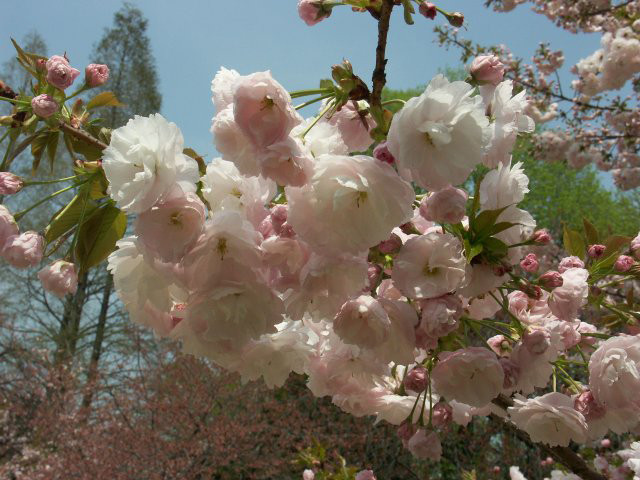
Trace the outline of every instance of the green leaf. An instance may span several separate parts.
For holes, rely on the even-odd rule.
[[[84,142],[77,139],[69,135],[65,134],[65,141],[67,148],[71,150],[75,153],[81,154],[88,161],[96,161],[102,157],[102,150],[96,147]]]
[[[492,236],[508,229],[521,224],[517,223],[507,222],[499,222],[494,225],[493,226],[488,233],[488,235]]]
[[[494,210],[485,210],[479,213],[471,222],[471,228],[478,237],[488,236],[495,224],[500,214],[510,206],[506,206],[502,208]]]
[[[402,2],[404,9],[404,18],[405,22],[409,25],[413,25],[414,23],[412,16],[415,12],[415,11],[412,4],[411,5],[411,0],[402,0]]]
[[[590,245],[598,243],[598,234],[597,230],[591,222],[585,218],[583,218],[583,222],[585,234],[587,241]]]
[[[45,229],[44,233],[44,237],[47,243],[51,243],[75,227],[82,217],[83,207],[84,200],[86,196],[85,192],[81,191],[73,198],[69,204],[64,207],[53,216],[49,224]],[[84,209],[84,214],[85,220],[89,218],[91,214],[97,209],[95,202],[89,201]]]
[[[106,106],[120,107],[125,105],[119,101],[113,92],[107,91],[99,94],[92,98],[88,103],[86,108],[89,110],[94,108]]]
[[[486,251],[492,255],[497,259],[502,258],[507,255],[508,251],[508,247],[505,243],[498,239],[493,237],[489,237],[484,240],[483,243],[485,251]]]
[[[191,148],[185,148],[182,153],[197,161],[200,176],[204,176],[206,173],[206,164],[203,157],[196,152]]]
[[[607,238],[603,243],[606,247],[606,253],[612,253],[620,251],[622,248],[630,243],[632,239],[629,237],[618,235],[612,235]]]
[[[481,244],[477,244],[470,246],[470,248],[466,249],[465,250],[467,258],[467,262],[469,263],[478,255],[484,250],[484,246]]]
[[[334,84],[332,80],[330,79],[322,79],[319,84],[319,88],[324,89],[332,89],[334,88]]]
[[[109,254],[115,250],[116,242],[121,239],[125,232],[127,224],[127,220],[126,215],[112,204],[110,202],[93,214],[80,228],[78,240],[75,253],[80,265],[80,270],[85,271],[93,266],[97,265],[107,258]]]
[[[43,154],[48,143],[49,136],[47,132],[43,134],[38,136],[32,141],[31,146],[31,152],[34,158],[32,165],[32,174],[35,174],[38,168]]]
[[[49,134],[47,141],[47,146],[46,146],[50,169],[52,173],[53,170],[56,154],[59,138],[59,131],[54,131]]]
[[[565,250],[571,255],[580,258],[584,257],[586,248],[585,243],[580,233],[569,229],[565,225],[563,228],[563,241]]]

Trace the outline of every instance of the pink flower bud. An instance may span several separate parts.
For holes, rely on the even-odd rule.
[[[419,9],[420,14],[421,14],[425,17],[432,20],[436,17],[437,11],[436,5],[430,2],[425,1],[420,4]]]
[[[406,449],[407,443],[416,432],[417,428],[414,424],[409,422],[401,424],[397,430],[397,434],[400,439],[405,447]]]
[[[307,25],[312,26],[329,17],[332,10],[332,6],[326,6],[324,0],[299,0],[298,5],[298,12],[300,17]]]
[[[590,390],[586,390],[577,396],[574,401],[574,406],[575,410],[583,414],[584,417],[589,421],[595,420],[601,418],[605,415],[606,411],[605,407],[599,404],[595,399],[592,392]]]
[[[519,291],[514,291],[508,294],[508,300],[509,304],[508,307],[510,312],[517,316],[523,311],[527,309],[529,305],[529,299],[527,295],[523,292]]]
[[[464,218],[466,210],[466,204],[468,196],[464,190],[456,188],[451,185],[441,190],[435,192],[422,200],[420,207],[420,213],[425,219],[441,223],[449,223],[453,224],[458,223]]]
[[[472,63],[470,68],[470,72],[473,78],[481,85],[489,84],[497,86],[503,80],[505,67],[497,56],[493,55],[482,55],[475,58]]]
[[[356,480],[376,480],[376,476],[375,476],[373,471],[371,470],[363,470],[356,474],[355,479]]]
[[[5,206],[0,204],[0,252],[7,239],[12,236],[19,234],[18,226],[14,218],[10,212]]]
[[[563,279],[560,273],[556,271],[549,271],[538,277],[539,284],[545,287],[550,289],[558,287],[563,285]]]
[[[63,297],[68,294],[74,294],[77,289],[77,276],[74,264],[62,260],[58,260],[38,272],[38,276],[45,290],[49,291],[59,297]]]
[[[43,255],[44,241],[40,235],[33,231],[29,231],[19,235],[15,235],[8,238],[4,244],[2,252],[2,257],[11,265],[17,268],[25,268],[37,265],[41,260]]]
[[[435,427],[441,428],[446,426],[452,422],[453,416],[453,409],[448,403],[440,402],[434,406],[432,416],[432,422]]]
[[[388,240],[381,242],[378,246],[379,251],[384,254],[390,254],[398,252],[402,245],[402,241],[398,235],[392,233]]]
[[[46,62],[47,75],[46,79],[48,83],[61,90],[64,90],[73,84],[74,80],[81,74],[78,70],[70,66],[69,62],[65,57],[54,55]]]
[[[580,258],[573,256],[569,256],[571,257],[566,257],[561,260],[559,264],[558,269],[559,273],[563,273],[567,270],[571,268],[584,268],[584,263]]]
[[[632,268],[635,262],[633,258],[629,256],[625,255],[620,255],[616,261],[614,265],[614,269],[619,272],[625,272]]]
[[[305,469],[302,476],[303,480],[314,480],[315,476],[314,472],[313,471],[309,469]]]
[[[604,254],[606,250],[606,246],[598,244],[594,244],[594,245],[589,246],[588,250],[587,254],[588,252],[589,257],[596,259],[601,258]]]
[[[506,355],[512,350],[511,345],[508,339],[503,335],[497,335],[487,339],[487,344],[497,355],[502,356]]]
[[[600,443],[603,448],[609,448],[611,445],[611,440],[607,438],[603,438]]]
[[[636,258],[640,259],[640,233],[631,241],[630,246],[630,248],[633,254]]]
[[[539,268],[539,264],[537,258],[537,256],[533,253],[529,253],[531,254],[526,255],[524,259],[520,263],[521,268],[527,272],[532,273],[536,272]]]
[[[368,290],[375,290],[377,287],[381,278],[382,267],[377,264],[373,263],[369,263],[367,271],[368,282],[368,286],[369,286]]]
[[[7,195],[14,194],[20,191],[23,187],[23,182],[21,178],[9,172],[0,172],[0,195]]]
[[[406,389],[417,393],[421,393],[427,388],[428,384],[428,375],[427,371],[424,367],[420,366],[416,366],[408,373],[404,380],[404,385]]]
[[[85,81],[86,85],[92,88],[100,86],[106,83],[109,77],[109,69],[107,65],[101,64],[89,64],[85,69]]]
[[[43,118],[47,118],[51,116],[58,111],[58,103],[50,96],[46,94],[42,94],[35,97],[31,99],[31,105],[34,113],[39,116]]]
[[[461,27],[464,23],[464,15],[460,12],[454,12],[447,16],[447,19],[452,26],[457,28]]]
[[[386,141],[379,143],[374,149],[373,152],[373,157],[380,161],[390,164],[395,164],[395,158],[388,149],[388,145]],[[640,244],[639,247],[640,249]]]
[[[534,328],[530,327],[525,330],[522,340],[525,347],[530,353],[538,355],[544,353],[549,347],[551,343],[551,333],[545,328]]]
[[[429,432],[423,429],[420,429],[414,434],[408,442],[407,448],[416,458],[423,459],[428,459],[436,461],[440,460],[442,453],[442,447],[437,433],[433,431]]]
[[[501,467],[497,465],[495,466],[494,466],[492,470],[493,470],[493,473],[498,474],[501,472]]]
[[[547,244],[551,242],[551,236],[547,230],[546,229],[542,229],[534,232],[531,238],[535,243],[540,244]]]
[[[520,286],[519,290],[526,294],[528,297],[533,299],[538,300],[542,297],[542,290],[539,286],[528,283]]]

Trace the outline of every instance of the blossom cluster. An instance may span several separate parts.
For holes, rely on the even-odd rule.
[[[530,3],[534,11],[545,16],[562,28],[574,33],[601,33],[601,47],[585,58],[579,59],[570,69],[575,77],[569,88],[563,88],[558,72],[566,60],[562,50],[552,50],[549,44],[542,42],[529,64],[516,57],[503,46],[488,49],[508,65],[509,77],[518,85],[528,90],[530,103],[527,112],[539,125],[557,119],[568,120],[565,131],[557,129],[557,125],[536,134],[534,138],[538,158],[545,161],[566,161],[571,167],[579,169],[591,164],[600,170],[610,172],[617,187],[623,190],[630,190],[640,186],[640,164],[638,160],[640,141],[637,125],[638,86],[640,70],[640,22],[637,17],[640,12],[637,2],[624,2],[573,0],[489,0],[486,4],[501,12],[511,11],[520,4]],[[463,46],[462,58],[466,60],[474,54],[487,53],[487,49],[460,38],[457,31],[437,27],[441,44]]]
[[[221,155],[200,172],[196,161],[184,154],[180,129],[159,115],[137,117],[114,132],[103,162],[111,196],[123,210],[136,214],[135,234],[120,241],[108,264],[118,292],[133,321],[153,329],[156,335],[181,341],[185,351],[209,359],[249,381],[262,377],[269,386],[282,385],[291,371],[308,375],[308,386],[316,396],[330,395],[337,406],[356,416],[372,415],[396,425],[407,448],[419,458],[440,458],[439,432],[452,422],[467,424],[472,416],[499,412],[538,441],[554,446],[591,440],[611,430],[621,434],[637,425],[640,355],[639,337],[621,334],[597,345],[596,327],[580,320],[580,310],[587,303],[590,273],[582,258],[566,257],[557,268],[538,274],[539,260],[526,246],[549,242],[546,232],[536,230],[532,215],[516,206],[528,192],[528,179],[519,164],[511,165],[510,153],[519,134],[533,131],[524,92],[513,95],[511,80],[487,82],[476,95],[471,84],[436,76],[421,95],[408,101],[393,118],[386,142],[376,146],[374,156],[360,153],[374,143],[368,133],[375,123],[359,105],[347,105],[329,117],[325,104],[316,118],[304,120],[297,112],[288,93],[267,71],[246,75],[222,68],[211,82],[216,111],[211,128]],[[571,395],[557,391],[528,398],[566,369],[576,350],[594,351],[589,364],[590,381]],[[489,325],[503,333],[477,347],[464,331]],[[487,169],[471,199],[463,186],[479,164]],[[514,404],[506,410],[491,404],[498,396],[515,394]],[[634,258],[622,255],[615,267],[620,272],[634,268]],[[504,323],[491,320],[505,306],[508,317]],[[592,257],[604,255],[595,247]]]

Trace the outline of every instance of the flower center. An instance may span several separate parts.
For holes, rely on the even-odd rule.
[[[431,276],[433,276],[437,274],[439,270],[438,267],[431,267],[428,263],[424,266],[423,270],[423,274],[428,277]]]
[[[275,104],[274,100],[267,95],[263,98],[261,102],[261,106],[260,110],[271,109]]]
[[[227,239],[223,237],[218,239],[218,241],[216,249],[219,254],[220,254],[221,260],[223,260],[225,255],[226,254],[228,250],[227,243]]]
[[[368,194],[366,191],[359,191],[356,198],[356,204],[358,208],[359,208],[361,204],[362,204],[367,200]]]

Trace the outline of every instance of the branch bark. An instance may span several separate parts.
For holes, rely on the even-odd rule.
[[[372,107],[381,107],[381,102],[382,92],[386,82],[386,77],[385,70],[387,61],[385,57],[386,53],[387,40],[390,23],[391,14],[394,6],[393,0],[383,0],[380,12],[380,17],[378,21],[378,41],[376,49],[376,63],[372,78],[373,88],[370,102]]]
[[[60,125],[60,129],[65,132],[86,143],[94,146],[101,150],[108,148],[106,144],[84,131],[73,127],[71,125],[61,122]]]
[[[504,427],[515,433],[517,437],[527,444],[535,444],[544,452],[566,467],[584,480],[607,480],[605,477],[589,468],[585,461],[571,449],[567,447],[550,447],[544,444],[533,442],[527,433],[519,429],[511,423],[493,414],[490,417],[495,421],[502,423]],[[509,407],[514,405],[512,399],[500,394],[492,403],[506,410]]]

